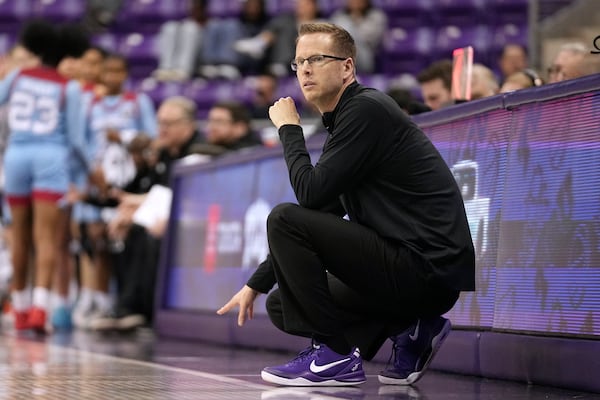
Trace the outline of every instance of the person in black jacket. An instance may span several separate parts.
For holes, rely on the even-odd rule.
[[[298,204],[280,204],[273,209],[266,221],[270,254],[241,289],[216,313],[223,314],[239,306],[238,325],[253,317],[253,304],[259,293],[270,293],[266,302],[268,314],[275,326],[288,333],[312,338],[312,345],[287,364],[264,368],[261,375],[264,380],[283,385],[355,385],[365,381],[361,359],[372,359],[387,337],[393,340],[394,362],[378,375],[381,383],[409,385],[420,378],[450,330],[450,322],[441,316],[452,308],[462,291],[474,291],[474,250],[461,194],[450,170],[433,144],[388,95],[377,90],[364,87],[356,81],[354,61],[356,45],[346,30],[328,23],[310,23],[301,26],[292,67],[306,99],[320,110],[328,135],[318,162],[313,166],[306,148],[299,116],[293,100],[288,97],[279,99],[269,110],[270,119],[278,129],[291,182]]]

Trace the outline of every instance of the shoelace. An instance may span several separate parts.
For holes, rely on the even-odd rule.
[[[410,349],[404,349],[407,351],[402,351],[404,347],[396,343],[395,337],[393,343],[392,352],[388,360],[386,368],[389,368],[390,364],[395,369],[403,371],[412,371],[415,369],[414,360],[409,360],[404,357],[398,357],[398,354],[411,354]]]
[[[320,350],[320,346],[317,344],[313,342],[312,344],[300,352],[295,358],[291,360],[288,364],[295,364],[303,362],[305,359],[313,355],[313,353]]]

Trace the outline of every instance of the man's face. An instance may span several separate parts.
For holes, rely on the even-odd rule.
[[[229,110],[222,108],[212,108],[209,112],[207,121],[206,132],[207,140],[212,144],[224,144],[235,140],[236,136],[236,127]]]
[[[343,91],[344,85],[353,77],[353,66],[350,59],[340,60],[325,57],[321,62],[310,64],[306,61],[298,65],[297,78],[304,96],[308,102],[316,106],[321,113],[332,111]],[[334,48],[331,37],[327,34],[319,33],[302,35],[298,41],[296,49],[296,60],[305,59],[315,55],[328,55],[338,57],[343,57]]]
[[[504,77],[507,77],[519,71],[521,71],[527,67],[527,57],[523,49],[519,46],[507,46],[503,54],[499,64],[501,70]]]
[[[261,105],[272,104],[274,101],[276,89],[277,84],[275,78],[270,76],[259,76],[256,78],[255,95],[255,103]]]
[[[175,104],[169,103],[165,103],[158,108],[157,115],[157,121],[159,133],[159,139],[161,146],[168,147],[173,147],[183,144],[190,136],[194,130],[194,122],[189,120],[185,115],[183,110]]]
[[[440,78],[436,78],[436,79],[426,82],[421,83],[421,90],[423,99],[425,104],[431,108],[432,110],[436,110],[441,108],[452,101],[451,94],[450,90],[444,87],[443,80]]]
[[[549,83],[553,83],[576,78],[583,76],[582,65],[584,62],[584,55],[570,51],[560,51],[557,55],[552,65],[549,70]]]

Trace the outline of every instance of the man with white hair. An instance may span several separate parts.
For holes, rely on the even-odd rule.
[[[589,51],[583,43],[579,42],[570,42],[562,45],[555,57],[552,64],[548,69],[548,82],[553,83],[581,77],[589,74],[587,66],[587,56]]]

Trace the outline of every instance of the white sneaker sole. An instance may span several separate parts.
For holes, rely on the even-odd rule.
[[[265,371],[261,371],[261,378],[265,381],[276,384],[286,386],[353,386],[361,384],[365,382],[366,378],[361,381],[354,381],[348,382],[333,380],[327,380],[319,382],[315,382],[301,377],[295,378],[284,378],[270,373]]]

